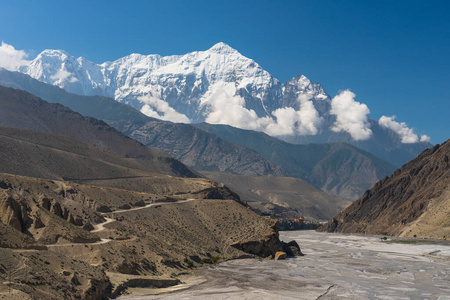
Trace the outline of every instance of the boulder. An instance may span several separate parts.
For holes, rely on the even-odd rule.
[[[289,257],[293,257],[304,256],[302,252],[301,251],[300,247],[296,241],[291,241],[288,243],[283,245],[283,251],[286,252]]]

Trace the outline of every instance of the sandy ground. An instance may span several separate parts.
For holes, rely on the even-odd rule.
[[[130,295],[122,299],[295,299],[429,299],[450,300],[450,245],[445,243],[429,243],[422,241],[416,244],[409,244],[381,241],[379,236],[346,235],[340,234],[319,233],[312,231],[281,232],[281,237],[284,241],[295,239],[301,246],[305,256],[284,261],[262,260],[236,260],[223,263],[218,266],[196,270],[197,275],[206,278],[206,282],[181,291],[160,295],[146,296]]]

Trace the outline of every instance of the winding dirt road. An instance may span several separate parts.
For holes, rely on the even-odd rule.
[[[158,202],[149,204],[145,206],[132,208],[128,209],[118,210],[110,212],[102,213],[101,212],[102,215],[113,214],[124,213],[139,210],[145,209],[150,207],[157,206],[173,204],[179,204],[188,202],[196,200],[197,199],[189,199],[180,201],[172,202]],[[101,223],[104,224],[106,223]]]
[[[145,206],[128,209],[119,210],[106,213],[101,213],[102,215],[113,214],[118,214],[145,209],[151,207],[173,204],[179,204],[189,202],[197,199],[188,199],[184,200],[175,202],[162,202],[152,203]],[[91,246],[105,244],[115,240],[103,238],[101,240],[96,242],[90,243],[71,243],[61,244],[45,245],[49,248],[60,247],[74,246],[85,245],[89,245]],[[101,232],[107,229],[105,226],[106,225],[113,222],[116,222],[116,220],[111,218],[105,217],[106,221],[105,222],[94,225],[94,229],[90,232],[95,233]],[[129,239],[126,241],[130,241]]]

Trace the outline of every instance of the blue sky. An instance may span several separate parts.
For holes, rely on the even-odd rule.
[[[119,58],[131,53],[171,55],[207,49],[219,41],[225,42],[246,56],[253,59],[282,82],[302,73],[315,82],[320,82],[332,97],[341,90],[349,89],[356,94],[356,100],[367,104],[371,112],[369,116],[377,120],[383,115],[397,115],[397,121],[405,122],[419,134],[429,134],[432,143],[441,143],[450,137],[450,91],[450,1],[266,1],[151,1],[16,1],[0,1],[0,40],[19,48],[35,54],[45,49],[62,49],[77,57],[81,56],[98,63]]]

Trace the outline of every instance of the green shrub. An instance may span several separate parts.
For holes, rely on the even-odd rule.
[[[194,266],[194,262],[190,260],[188,260],[187,263],[188,268],[193,268]]]
[[[210,258],[212,264],[213,264],[217,263],[220,259],[220,256],[212,256],[211,259]]]

